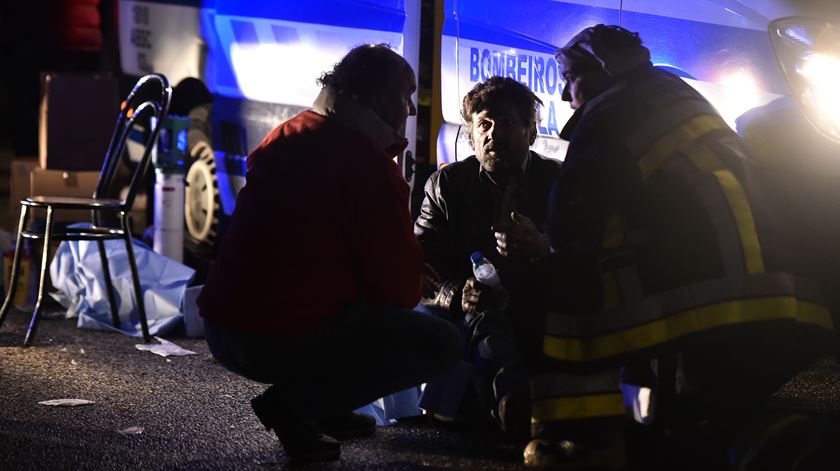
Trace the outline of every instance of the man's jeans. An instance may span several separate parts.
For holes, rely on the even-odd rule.
[[[346,413],[384,396],[446,375],[454,368],[462,354],[461,338],[456,328],[446,321],[408,310],[356,304],[324,324],[315,332],[299,337],[252,334],[230,329],[211,322],[206,322],[205,335],[211,352],[227,368],[254,381],[270,384],[265,396],[293,408],[304,417],[315,419]]]

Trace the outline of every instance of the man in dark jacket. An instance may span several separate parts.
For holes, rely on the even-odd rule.
[[[445,375],[457,362],[461,348],[457,331],[444,321],[409,310],[420,300],[424,271],[423,253],[411,229],[408,207],[409,188],[392,158],[408,144],[402,134],[407,116],[414,114],[415,75],[405,60],[384,44],[353,48],[332,70],[321,77],[322,90],[310,111],[305,111],[274,129],[248,157],[247,184],[238,195],[237,204],[214,266],[198,300],[211,352],[225,367],[248,378],[272,385],[250,403],[265,427],[274,430],[289,455],[297,461],[338,459],[340,450],[337,439],[374,432],[373,418],[351,412],[377,398]]]
[[[533,261],[548,254],[548,241],[539,229],[544,222],[548,192],[560,164],[528,150],[536,137],[536,108],[541,102],[526,86],[510,78],[493,77],[485,82],[477,84],[464,98],[461,112],[470,144],[476,155],[447,166],[430,176],[425,188],[425,199],[415,225],[415,232],[426,254],[426,259],[441,276],[441,286],[430,303],[438,308],[437,312],[464,328],[468,345],[467,356],[461,367],[462,373],[477,370],[478,413],[489,408],[489,387],[491,380],[496,401],[502,401],[502,408],[512,413],[515,396],[527,403],[527,367],[531,359],[539,357],[543,318],[539,308],[535,308],[527,294],[531,285],[524,277]],[[506,293],[492,293],[488,287],[482,286],[472,277],[470,254],[481,251],[498,269]],[[506,429],[528,429],[529,415],[526,410],[517,413],[520,419],[518,428],[502,414],[498,415]],[[510,295],[509,310],[489,309],[488,298]],[[442,416],[451,416],[455,411],[453,407],[423,405]],[[455,397],[444,398],[444,403],[458,405],[461,399],[456,392]],[[431,385],[425,399],[433,392],[435,385]],[[466,385],[461,376],[459,384]]]
[[[592,440],[585,424],[622,414],[626,406],[636,421],[648,426],[658,451],[641,453],[643,469],[719,469],[748,467],[747,459],[759,469],[788,469],[788,462],[756,463],[761,447],[772,448],[782,431],[801,432],[802,418],[766,416],[763,407],[769,396],[797,371],[826,353],[833,322],[818,284],[797,260],[803,248],[784,226],[790,221],[773,209],[772,191],[759,167],[710,103],[680,78],[654,67],[638,35],[617,26],[600,25],[583,30],[556,54],[566,84],[562,96],[576,110],[560,135],[571,142],[562,171],[552,191],[548,231],[553,253],[546,263],[552,301],[547,319],[543,350],[556,366],[555,373],[540,375],[532,380],[534,437],[524,453],[527,465],[550,466],[582,457],[590,447],[573,442]],[[609,379],[609,368],[623,367],[621,389]]]

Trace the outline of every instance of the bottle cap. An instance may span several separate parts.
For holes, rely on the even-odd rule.
[[[470,256],[471,262],[474,264],[476,264],[483,260],[484,258],[483,254],[479,251],[475,251],[477,252],[473,252]]]

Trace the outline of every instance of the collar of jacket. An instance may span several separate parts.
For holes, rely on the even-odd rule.
[[[571,135],[583,117],[590,110],[597,107],[598,104],[606,100],[617,91],[626,87],[640,76],[650,71],[653,67],[649,61],[625,73],[621,76],[606,90],[594,98],[589,100],[581,107],[576,110],[564,126],[559,135],[561,139],[569,141]]]
[[[564,126],[559,135],[560,138],[566,141],[570,141],[570,137],[572,133],[577,126],[581,119],[585,109],[587,108],[588,102],[581,107],[574,111],[573,115],[569,119]]]
[[[394,129],[382,121],[376,113],[352,99],[336,92],[332,87],[327,86],[323,88],[314,102],[312,108],[314,112],[326,117],[334,119],[343,125],[361,133],[378,148],[383,150],[387,155],[392,157],[401,153],[408,145],[407,139],[398,135]]]
[[[530,163],[531,159],[531,151],[529,150],[526,154],[521,164],[521,172],[520,176],[524,176],[526,173]],[[479,178],[487,178],[495,184],[497,184],[492,175],[484,169],[480,162],[478,170],[479,174]],[[512,174],[511,177],[516,176],[517,174]]]

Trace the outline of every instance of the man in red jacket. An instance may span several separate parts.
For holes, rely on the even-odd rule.
[[[408,208],[409,188],[392,158],[406,148],[407,140],[402,136],[407,116],[417,113],[411,97],[415,90],[415,75],[406,61],[385,45],[366,45],[355,48],[318,81],[324,87],[312,107],[274,129],[248,157],[247,185],[240,191],[231,224],[220,247],[218,258],[198,301],[211,353],[227,368],[253,380],[272,385],[250,403],[265,427],[274,430],[291,459],[299,461],[338,459],[341,450],[336,439],[373,433],[374,419],[351,411],[380,397],[440,377],[453,368],[461,354],[458,332],[443,320],[410,311],[419,301],[424,282],[424,255],[414,235]]]

